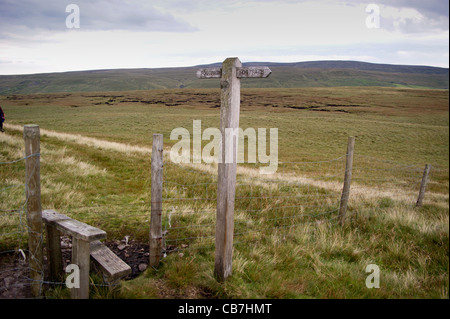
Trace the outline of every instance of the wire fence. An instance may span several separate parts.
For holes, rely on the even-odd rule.
[[[52,281],[45,279],[46,268],[45,262],[47,257],[44,257],[44,264],[36,256],[37,252],[29,250],[29,245],[28,240],[31,235],[38,239],[40,248],[44,246],[44,233],[33,231],[28,224],[27,213],[27,206],[28,202],[27,191],[27,185],[30,181],[26,179],[26,173],[25,162],[28,158],[41,156],[41,154],[32,154],[15,160],[5,161],[0,156],[0,202],[0,299],[26,299],[45,298],[44,293],[44,285],[66,285],[65,281]],[[110,288],[116,284],[106,283],[91,283],[91,286],[101,289],[104,287]],[[66,250],[64,255],[65,265],[70,264],[71,254],[71,249]],[[39,293],[37,297],[31,293],[32,286],[38,285]],[[31,276],[31,272],[40,274],[41,280],[37,280]],[[29,177],[35,172],[30,172]]]
[[[293,229],[298,225],[316,223],[337,223],[345,169],[346,154],[334,159],[314,162],[279,162],[279,174],[269,175],[259,175],[257,164],[253,167],[245,166],[238,170],[234,215],[234,244],[248,243],[269,234],[276,233],[284,233]],[[203,169],[196,169],[194,165],[184,166],[165,162],[165,175],[163,193],[163,223],[164,245],[166,252],[194,247],[198,249],[214,248],[217,181],[217,176]],[[370,157],[357,155],[355,159],[352,188],[350,192],[350,199],[354,191],[357,197],[379,195],[384,193],[393,195],[410,191],[416,196],[420,185],[423,169],[413,165],[403,165],[395,162],[383,161]]]
[[[333,159],[313,162],[279,162],[279,173],[267,176],[258,174],[258,165],[251,166],[246,165],[238,169],[234,215],[234,245],[259,241],[262,237],[276,233],[285,237],[286,233],[293,230],[300,225],[308,224],[337,223],[345,171],[346,154]],[[214,249],[216,208],[217,176],[196,165],[183,166],[169,162],[164,164],[165,174],[163,193],[163,224],[164,246],[166,253],[190,248],[201,249]],[[351,182],[349,215],[358,213],[364,203],[373,208],[373,201],[385,198],[406,201],[414,205],[420,188],[424,167],[355,154]],[[448,169],[433,166],[432,174],[436,182],[428,182],[430,191],[448,192]]]
[[[234,215],[234,245],[258,244],[265,236],[275,235],[285,237],[302,225],[337,224],[347,153],[334,159],[311,162],[278,162],[278,172],[272,175],[259,175],[260,165],[238,165]],[[163,228],[163,248],[166,255],[175,251],[191,250],[210,252],[215,248],[217,186],[217,166],[201,164],[182,165],[166,161],[164,167],[162,224]],[[0,262],[0,298],[32,298],[27,292],[34,281],[29,276],[30,269],[28,261],[32,258],[27,245],[29,230],[26,213],[26,201],[25,157],[10,161],[0,156]],[[388,197],[393,199],[410,200],[417,196],[424,168],[363,155],[354,154],[352,185],[350,192],[350,213],[358,213],[352,207],[352,202],[369,201],[373,198]],[[121,217],[125,216],[132,229],[136,224],[144,232],[148,232],[150,205],[142,204],[135,207],[120,208]],[[433,179],[428,186],[430,190],[448,194],[448,169],[433,167],[432,172]],[[82,210],[95,211],[98,220],[108,216],[100,206],[74,207],[71,211]],[[44,280],[40,284],[64,285],[66,283]],[[90,283],[100,289],[108,284]],[[39,271],[44,272],[44,264]]]
[[[31,234],[36,235],[42,246],[43,238],[42,233],[37,234],[30,229],[27,222],[27,205],[28,201],[26,193],[26,189],[28,182],[25,177],[25,161],[31,157],[39,157],[41,154],[33,154],[11,161],[0,161],[0,223],[1,227],[0,234],[0,258],[2,267],[0,269],[0,298],[31,298],[30,290],[34,280],[30,276],[30,271],[41,273],[43,276],[44,266],[40,263],[36,263],[35,255],[33,251],[29,251],[28,244],[28,236]],[[32,270],[30,260],[34,261]]]

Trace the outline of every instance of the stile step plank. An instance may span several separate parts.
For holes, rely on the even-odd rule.
[[[108,276],[108,280],[112,282],[118,279],[127,276],[132,272],[131,267],[127,264],[110,250],[107,246],[97,240],[90,243],[90,254],[93,259],[100,268]]]

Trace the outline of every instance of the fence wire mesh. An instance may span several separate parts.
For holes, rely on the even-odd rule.
[[[44,264],[35,258],[37,252],[28,250],[28,238],[30,234],[36,237],[42,248],[43,242],[43,238],[42,233],[33,232],[29,227],[27,221],[27,200],[26,189],[28,182],[25,177],[25,161],[31,157],[39,157],[41,154],[33,154],[14,160],[4,160],[4,156],[0,156],[0,258],[1,262],[0,275],[0,298],[31,298],[29,291],[34,282],[30,275],[31,271],[44,275]],[[42,283],[38,283],[40,292],[42,289]],[[31,265],[35,265],[33,269]]]
[[[278,171],[272,175],[259,175],[259,164],[248,164],[238,165],[235,202],[234,245],[258,244],[265,236],[279,236],[283,238],[303,225],[332,224],[337,223],[339,207],[345,170],[346,154],[333,159],[313,162],[278,162]],[[217,188],[217,164],[177,164],[166,160],[164,164],[163,199],[163,244],[165,254],[186,249],[212,252],[215,246]],[[28,291],[32,283],[28,261],[33,257],[27,246],[29,231],[26,214],[25,156],[14,160],[8,160],[8,154],[0,154],[0,261],[0,298],[29,298],[31,294],[13,293],[21,290]],[[352,203],[372,197],[384,197],[413,201],[418,193],[424,168],[363,155],[355,154],[349,207],[350,215],[360,212],[352,207]],[[120,207],[121,214],[135,231],[147,232],[150,219],[150,202]],[[448,169],[433,166],[431,172],[432,179],[428,186],[431,191],[448,187]],[[94,217],[104,221],[111,217],[102,205],[86,207],[67,207],[62,210],[95,212]],[[43,281],[39,284],[65,285],[65,282]],[[93,287],[100,289],[109,285],[105,284],[91,283]],[[44,264],[39,271],[44,272]]]

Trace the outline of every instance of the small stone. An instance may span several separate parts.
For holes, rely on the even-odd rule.
[[[179,253],[178,255],[179,257],[183,257],[185,255],[183,253]]]
[[[10,288],[8,287],[14,282],[14,278],[10,276],[5,278],[4,279],[4,283],[6,288]]]
[[[148,265],[144,263],[142,263],[138,265],[138,267],[139,271],[143,272],[144,271],[147,269]]]
[[[120,250],[121,250],[125,249],[126,245],[122,244],[121,244],[116,247]]]
[[[69,245],[70,244],[63,241],[61,241],[61,247],[62,249],[66,249],[70,247]]]

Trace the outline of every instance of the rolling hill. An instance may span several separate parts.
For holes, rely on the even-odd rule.
[[[262,65],[269,66],[273,72],[268,79],[247,79],[241,82],[244,88],[256,87],[267,88],[324,87],[347,86],[368,86],[401,87],[449,89],[449,69],[436,67],[381,64],[353,61],[314,61],[310,62],[285,63],[257,62],[244,63],[244,66],[255,66]],[[220,86],[217,80],[201,80],[196,78],[196,70],[201,67],[218,67],[220,63],[189,67],[165,68],[121,69],[97,70],[19,75],[0,75],[0,95],[39,93],[66,92],[111,91],[165,89],[176,88],[216,88]]]

